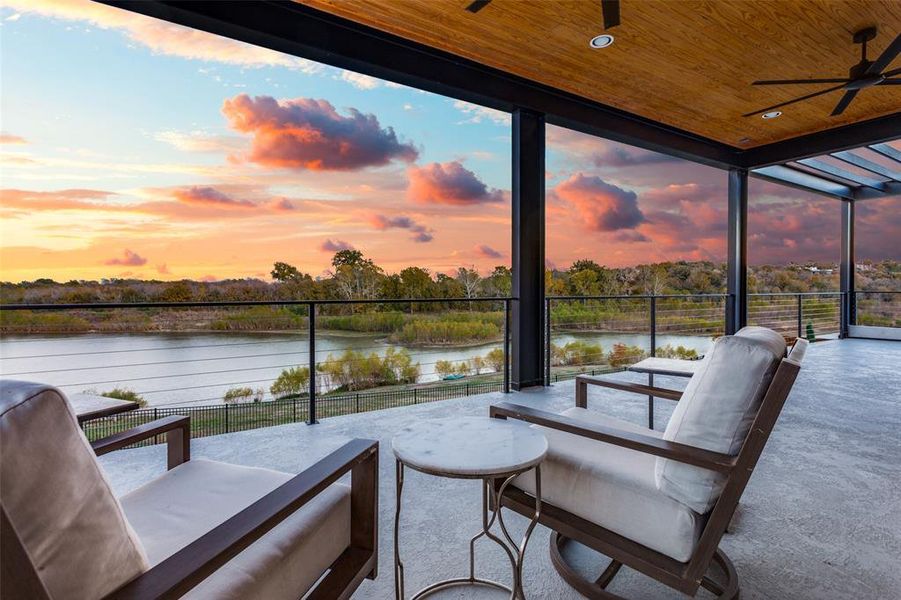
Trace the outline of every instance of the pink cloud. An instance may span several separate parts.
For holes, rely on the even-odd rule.
[[[186,204],[216,206],[231,208],[248,208],[253,207],[256,205],[249,201],[235,199],[220,191],[213,187],[207,186],[191,186],[193,187],[177,189],[172,192],[174,198]]]
[[[375,229],[382,230],[393,229],[393,228],[409,230],[412,235],[411,239],[416,242],[423,243],[429,242],[433,240],[433,230],[407,216],[402,215],[394,217],[390,217],[379,214],[375,214],[370,216],[370,222]]]
[[[252,147],[247,159],[264,166],[313,171],[350,171],[386,165],[395,160],[413,162],[418,156],[418,151],[413,145],[400,142],[392,127],[383,128],[375,115],[362,113],[355,109],[349,109],[349,116],[341,116],[328,101],[309,98],[278,100],[269,96],[258,96],[254,98],[242,94],[224,101],[222,111],[233,129],[253,136]]]
[[[636,192],[628,191],[606,182],[597,176],[588,176],[578,173],[557,185],[554,190],[557,196],[573,205],[582,217],[586,226],[590,229],[598,231],[614,231],[634,228],[646,220],[638,205]]]
[[[414,165],[407,170],[409,180],[408,197],[415,202],[462,206],[504,201],[504,193],[500,190],[490,188],[471,171],[466,169],[458,160],[444,163],[431,163],[421,167]]]
[[[474,251],[476,255],[482,258],[499,258],[503,257],[503,253],[487,245],[483,244],[479,244],[474,247]]]
[[[319,245],[319,249],[324,252],[336,252],[344,250],[353,250],[354,248],[350,243],[340,240],[327,239]]]
[[[110,265],[142,266],[147,263],[147,259],[128,249],[124,249],[122,257],[117,257],[106,260],[103,264]]]

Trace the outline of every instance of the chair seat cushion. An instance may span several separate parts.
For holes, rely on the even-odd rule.
[[[697,543],[704,519],[689,508],[658,490],[655,479],[655,456],[543,427],[539,427],[548,438],[549,450],[541,469],[543,500],[585,519],[682,562],[688,561]],[[589,423],[659,437],[661,433],[584,408],[570,408],[561,414]],[[518,477],[513,484],[530,493],[535,493],[534,472],[530,471]]]
[[[296,599],[302,596],[350,544],[350,489],[347,485],[333,484],[296,512],[283,521],[189,592],[184,598],[249,599]],[[286,473],[203,460],[190,460],[120,499],[127,518],[143,545],[151,565],[156,565],[293,477]]]

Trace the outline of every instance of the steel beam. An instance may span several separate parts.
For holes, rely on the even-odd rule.
[[[832,154],[833,157],[846,163],[901,183],[901,170],[894,170],[882,165],[869,160],[852,151],[837,152]],[[901,163],[897,166],[901,169]]]
[[[747,324],[748,293],[747,284],[747,252],[748,184],[748,169],[729,169],[728,176],[727,287],[728,298],[726,308],[726,318],[725,331],[727,335],[733,334]]]
[[[840,332],[841,337],[847,337],[851,326],[856,324],[855,264],[854,243],[854,229],[855,209],[853,201],[843,200],[841,204],[841,246],[840,269],[840,290],[842,294]]]
[[[520,109],[513,112],[512,132],[512,287],[511,384],[514,389],[543,385],[544,333],[543,312],[545,305],[544,275],[545,255],[545,120],[544,115]]]
[[[826,178],[818,177],[810,173],[782,165],[775,165],[756,169],[750,172],[753,176],[780,184],[812,192],[819,193],[841,199],[854,199],[855,190],[851,187]]]

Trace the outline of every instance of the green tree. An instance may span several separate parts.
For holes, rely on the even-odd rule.
[[[250,399],[254,394],[254,390],[249,387],[238,387],[227,390],[223,397],[223,401],[228,404],[233,403],[244,402]]]
[[[455,369],[453,363],[447,360],[437,360],[435,367],[435,372],[440,378],[444,378],[455,373]]]
[[[485,359],[487,363],[492,369],[495,372],[502,372],[504,368],[505,360],[504,350],[500,348],[493,348],[487,355]]]
[[[305,276],[296,267],[284,262],[275,262],[271,274],[272,279],[276,281],[283,282],[298,281],[303,280]]]

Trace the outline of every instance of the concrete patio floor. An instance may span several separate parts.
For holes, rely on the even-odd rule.
[[[737,566],[744,599],[901,599],[901,343],[880,341],[844,340],[813,344],[781,418],[743,498],[733,532],[725,537],[721,545]],[[381,440],[380,537],[379,577],[362,585],[354,598],[393,599],[394,463],[389,440],[403,426],[422,419],[464,415],[487,415],[489,404],[505,400],[557,411],[572,405],[574,396],[572,381],[545,388],[507,395],[497,393],[328,419],[315,426],[295,424],[192,440],[192,456],[298,472],[355,436]],[[408,470],[405,484],[401,542],[406,565],[407,595],[436,579],[464,575],[467,567],[467,540],[479,527],[480,486],[476,482],[434,478]],[[133,489],[165,470],[164,447],[119,451],[101,458],[117,494]],[[527,551],[524,582],[528,598],[554,599],[579,598],[552,569],[547,550],[549,531],[539,526]],[[646,422],[646,398],[597,389],[590,391],[589,407],[638,423]],[[685,597],[624,568],[609,589],[637,600]],[[480,541],[476,562],[482,575],[509,582],[509,566],[500,549]],[[499,598],[503,595],[481,589],[460,589],[441,593],[440,598]],[[657,427],[664,427],[673,405],[658,399]],[[683,387],[686,380],[657,378],[658,386]],[[524,520],[512,514],[513,530],[522,532]],[[619,374],[626,379],[644,380],[638,375]],[[697,597],[711,597],[703,589]]]

